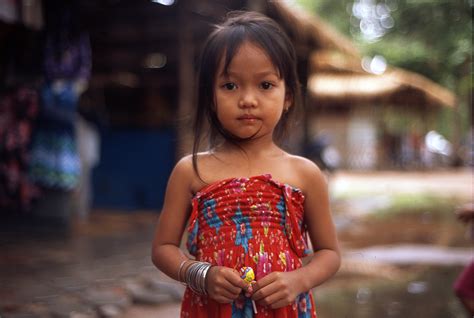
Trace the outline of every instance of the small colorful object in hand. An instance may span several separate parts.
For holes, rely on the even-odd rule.
[[[245,294],[246,297],[250,297],[253,292],[253,283],[255,283],[255,275],[253,269],[250,267],[242,267],[240,271],[241,277],[244,281],[248,283],[248,288]],[[254,300],[252,300],[252,304],[254,313],[256,314],[258,313],[256,305]]]
[[[250,267],[242,267],[240,271],[241,277],[243,279],[248,283],[250,283],[255,280],[255,275],[253,269]]]

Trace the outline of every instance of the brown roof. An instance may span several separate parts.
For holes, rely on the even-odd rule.
[[[303,10],[295,6],[286,5],[283,1],[268,1],[268,15],[280,23],[286,30],[294,41],[297,49],[302,46],[306,46],[311,51],[324,49],[325,50],[334,50],[342,52],[350,56],[356,57],[360,57],[359,51],[351,41],[327,23],[322,21],[320,17],[314,14],[310,14]]]
[[[358,73],[363,74],[367,72],[362,68],[361,60],[362,60],[360,56],[349,56],[341,52],[330,50],[320,50],[318,51],[313,51],[310,58],[310,73],[330,72],[331,73],[345,73],[349,74]]]
[[[452,92],[418,74],[411,72],[395,68],[390,68],[384,74],[378,75],[367,73],[313,73],[308,80],[308,88],[311,95],[319,106],[334,104],[379,103],[398,104],[416,106],[441,106],[456,107],[456,98]]]

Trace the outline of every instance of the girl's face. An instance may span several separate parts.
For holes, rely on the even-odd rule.
[[[246,40],[238,49],[225,74],[224,67],[224,58],[221,59],[216,75],[214,90],[214,104],[217,117],[222,127],[235,136],[241,138],[256,138],[267,137],[272,138],[273,132],[281,117],[284,110],[291,106],[292,99],[286,92],[285,83],[267,55],[260,47]]]

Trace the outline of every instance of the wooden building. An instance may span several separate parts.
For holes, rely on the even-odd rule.
[[[434,116],[440,107],[456,107],[456,98],[452,92],[418,74],[389,66],[380,74],[375,74],[362,68],[362,59],[334,52],[320,51],[313,54],[311,61],[311,70],[308,82],[308,88],[312,112],[309,135],[316,135],[322,131],[331,134],[343,160],[342,166],[348,168],[359,168],[366,169],[400,167],[421,167],[422,136],[428,131],[428,120]],[[384,117],[389,116],[393,114],[412,118],[412,124],[417,123],[416,127],[405,125],[403,133],[395,132],[388,127]],[[408,153],[403,159],[403,146]],[[386,138],[399,138],[392,142]]]

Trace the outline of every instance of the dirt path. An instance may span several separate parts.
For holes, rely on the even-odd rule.
[[[337,172],[330,178],[330,189],[333,196],[343,195],[348,193],[371,194],[417,193],[431,193],[439,195],[454,196],[473,200],[473,173],[472,169],[463,169],[444,171],[408,172],[389,171],[367,172],[353,172],[343,171]]]
[[[360,261],[371,263],[378,263],[394,265],[438,265],[451,266],[458,265],[462,266],[468,264],[473,258],[473,250],[470,248],[449,248],[431,245],[415,244],[402,244],[404,245],[382,246],[375,246],[363,249],[353,249],[344,254],[344,258],[349,260]]]

